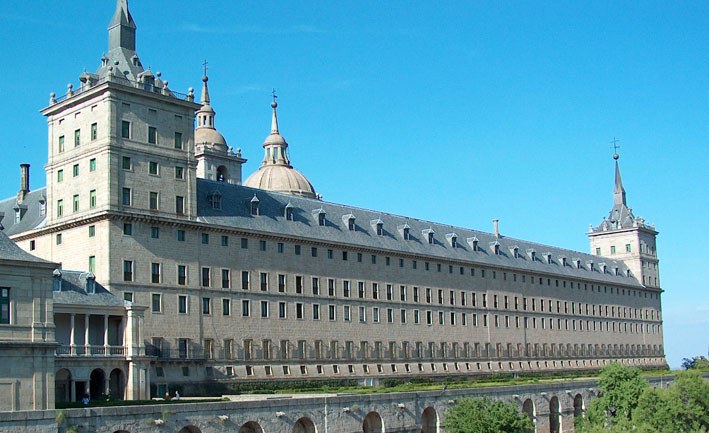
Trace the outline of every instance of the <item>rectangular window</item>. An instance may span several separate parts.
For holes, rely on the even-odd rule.
[[[95,208],[97,203],[96,190],[91,190],[89,196],[89,204],[90,208]]]
[[[185,295],[178,295],[178,313],[181,314],[187,314],[187,296]]]
[[[64,151],[65,147],[65,138],[63,135],[58,137],[58,152],[60,153]]]
[[[151,299],[151,306],[152,312],[161,312],[161,295],[159,294],[152,294]]]
[[[202,314],[206,315],[210,315],[211,313],[211,298],[207,297],[203,297],[202,300]]]
[[[178,166],[176,166],[175,169],[175,179],[179,179],[180,180],[184,179],[184,167]]]
[[[343,280],[343,297],[348,298],[350,297],[350,281],[348,280]]]
[[[335,296],[335,280],[330,278],[329,280],[328,278],[328,296],[333,297]]]
[[[260,312],[261,314],[261,318],[268,318],[269,316],[269,302],[267,301],[261,301],[260,304],[260,308],[261,308]]]
[[[227,289],[230,288],[230,270],[228,269],[222,269],[221,272],[222,281],[221,285],[223,289]]]
[[[121,166],[123,170],[132,170],[132,163],[131,158],[127,156],[123,156]]]
[[[391,308],[387,308],[387,323],[392,323],[394,322],[393,309]]]
[[[72,168],[72,176],[74,177],[78,177],[79,173],[79,164],[74,164]]]
[[[183,145],[182,134],[181,132],[175,132],[174,135],[174,148],[177,149],[183,149]]]
[[[73,210],[73,212],[78,212],[79,210],[79,195],[77,194],[73,196],[72,204]]]
[[[88,236],[90,237],[94,237],[95,235],[95,225],[90,225],[88,228]]]
[[[179,229],[176,231],[177,241],[184,242],[185,240],[185,230]]]
[[[186,279],[187,269],[186,265],[178,265],[177,268],[177,281],[178,285],[186,285]]]
[[[63,181],[64,177],[64,173],[63,169],[59,169],[57,172],[57,182],[59,183]]]
[[[157,131],[156,127],[149,126],[148,129],[148,135],[147,139],[148,143],[153,144],[157,144]]]
[[[185,214],[184,213],[184,197],[182,196],[176,196],[175,205],[175,210],[176,214],[181,215]]]
[[[128,121],[123,120],[121,124],[121,137],[127,139],[131,138],[130,137],[130,127],[131,123]]]
[[[159,165],[158,163],[154,161],[150,161],[149,164],[149,174],[152,175],[159,175]]]
[[[316,296],[319,295],[319,278],[317,277],[312,277],[311,284],[312,282],[312,294]]]
[[[266,251],[267,249],[267,244],[265,240],[260,240],[259,243],[259,250],[262,251]]]
[[[126,187],[122,188],[122,204],[126,206],[130,206],[132,201],[132,199],[131,188],[124,188]]]
[[[201,272],[201,282],[203,287],[209,287],[210,285],[210,281],[211,271],[209,267],[202,267]]]
[[[123,280],[126,281],[133,281],[134,275],[133,277],[134,271],[133,261],[128,260],[124,260],[123,265]]]
[[[91,172],[94,172],[96,169],[96,158],[91,158],[89,162],[89,167]]]
[[[295,304],[296,310],[296,319],[303,319],[303,303],[297,303]]]
[[[76,129],[74,132],[74,143],[75,147],[76,147],[80,146],[81,142],[80,135],[80,129]]]
[[[351,319],[351,307],[349,306],[344,306],[343,309],[343,315],[344,321],[349,322]]]
[[[207,233],[202,233],[201,236],[201,243],[204,244],[209,244],[209,234]]]
[[[159,237],[159,227],[155,226],[154,226],[150,228],[151,238],[156,239],[160,238]]]
[[[150,192],[149,195],[149,206],[150,210],[158,210],[159,206],[159,197],[158,192]]]
[[[248,300],[242,300],[242,316],[245,317],[249,317],[250,315],[250,301]]]
[[[248,238],[241,238],[240,244],[242,249],[248,249]]]
[[[124,223],[123,226],[123,234],[127,236],[131,236],[132,234],[132,223]]]
[[[93,141],[97,139],[97,123],[92,123],[94,124],[91,124],[90,132],[91,134],[91,141]]]
[[[335,321],[336,319],[336,306],[334,305],[328,305],[328,317],[330,321]]]
[[[375,323],[379,323],[380,321],[380,312],[379,307],[373,307],[372,312],[372,321]]]
[[[295,279],[295,292],[299,294],[303,292],[303,277],[301,276],[296,276]]]
[[[631,244],[625,244],[625,248],[626,252],[631,252]]]
[[[151,282],[154,283],[160,283],[160,273],[161,265],[158,263],[152,263],[151,266]]]
[[[248,290],[249,288],[249,272],[247,271],[242,271],[241,276],[241,285],[243,290]]]
[[[313,307],[313,320],[320,320],[320,305],[318,304],[313,304],[312,309]]]
[[[268,274],[266,273],[261,272],[260,275],[260,290],[263,291],[268,291]]]
[[[89,256],[89,272],[94,273],[95,273],[95,265],[96,259],[95,261],[95,256]]]
[[[286,302],[279,302],[278,307],[279,305],[279,318],[284,319],[287,317],[287,306]]]
[[[62,243],[62,234],[60,233],[58,234],[56,234],[55,241],[56,245],[61,245]]]

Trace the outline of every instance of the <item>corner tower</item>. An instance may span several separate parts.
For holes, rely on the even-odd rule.
[[[271,132],[263,144],[264,156],[261,167],[246,180],[244,185],[249,187],[292,194],[312,198],[318,198],[312,185],[305,176],[293,167],[290,162],[287,150],[288,144],[279,131],[277,115],[277,106],[275,90],[272,105],[272,123]]]
[[[633,276],[646,287],[659,288],[659,262],[656,249],[656,237],[658,233],[652,225],[647,224],[643,217],[635,217],[631,208],[627,207],[626,194],[623,185],[618,160],[620,156],[616,153],[612,156],[615,161],[615,182],[613,192],[613,206],[608,216],[596,227],[592,227],[588,233],[592,254],[622,260],[628,267]]]

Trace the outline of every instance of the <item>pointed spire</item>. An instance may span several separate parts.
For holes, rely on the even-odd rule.
[[[621,205],[626,206],[626,193],[623,187],[622,182],[618,161],[619,157],[618,153],[614,153],[613,157],[615,161],[615,183],[613,192],[614,200],[614,205]]]
[[[205,75],[202,78],[203,84],[202,89],[201,104],[204,105],[210,105],[210,100],[208,86],[207,81],[208,83],[208,77],[205,71]]]
[[[136,45],[136,25],[130,13],[127,0],[117,0],[116,9],[108,28],[109,32],[109,51],[115,49],[121,48],[126,50],[135,51]]]
[[[273,100],[271,106],[273,111],[272,118],[272,123],[271,134],[279,134],[279,131],[277,117],[277,100],[276,102],[277,97],[275,89],[274,88],[272,92]]]

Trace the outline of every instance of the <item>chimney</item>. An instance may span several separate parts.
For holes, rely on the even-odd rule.
[[[494,234],[496,238],[500,238],[499,227],[499,220],[497,219],[493,219]]]
[[[29,172],[30,164],[25,163],[20,165],[21,171],[21,186],[18,192],[18,203],[22,203],[27,194],[30,192],[29,181]]]

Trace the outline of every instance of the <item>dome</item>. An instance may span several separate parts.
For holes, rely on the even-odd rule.
[[[302,173],[290,167],[282,165],[266,165],[261,167],[244,182],[244,186],[261,189],[292,194],[312,198],[316,198],[315,190],[311,184]]]
[[[227,150],[227,144],[224,136],[215,129],[211,128],[197,128],[195,131],[195,144],[197,145],[205,143],[212,145],[217,149],[223,150],[225,153]]]

